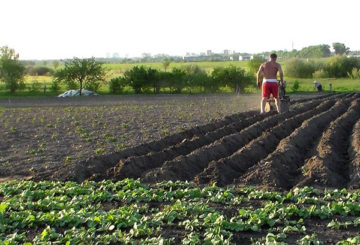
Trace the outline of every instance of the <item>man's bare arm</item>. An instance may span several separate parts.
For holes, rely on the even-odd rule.
[[[257,84],[259,88],[261,85],[261,74],[263,73],[263,69],[264,69],[262,64],[259,68],[259,69],[257,73]]]
[[[280,63],[279,65],[279,69],[278,69],[280,77],[280,81],[282,84],[283,80],[283,73]]]

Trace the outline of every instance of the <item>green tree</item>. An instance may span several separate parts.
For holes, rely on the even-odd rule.
[[[127,84],[133,88],[136,94],[142,93],[142,89],[153,87],[155,92],[159,90],[157,90],[158,84],[155,82],[158,81],[157,71],[155,69],[151,68],[147,68],[143,66],[135,66],[130,70],[126,71],[124,74],[124,78]]]
[[[346,47],[345,44],[341,43],[336,43],[338,42],[332,44],[334,51],[335,49],[335,54],[339,55],[346,54],[349,52],[350,48]]]
[[[4,46],[0,48],[0,80],[1,80],[5,83],[5,87],[10,90],[11,93],[13,93],[18,89],[24,88],[25,86],[24,82],[25,68],[18,60],[19,56],[15,51],[14,49],[11,49],[6,46]]]
[[[248,73],[243,69],[239,67],[231,66],[223,68],[215,68],[212,74],[213,79],[216,81],[219,86],[224,85],[228,86],[234,89],[235,93],[240,94],[240,92],[244,90],[244,88],[252,84],[252,80],[254,79],[253,75]]]
[[[187,85],[187,76],[186,72],[182,69],[178,68],[173,68],[172,70],[171,81],[175,89],[174,93],[181,93],[182,89],[186,87]]]
[[[330,46],[324,44],[322,45],[309,46],[304,48],[298,52],[299,57],[308,58],[316,58],[329,57],[331,53],[330,48]]]
[[[265,62],[265,59],[261,56],[257,56],[259,55],[255,56],[254,55],[253,59],[252,59],[247,62],[247,65],[251,73],[253,74],[257,73],[258,70],[261,64]]]
[[[355,57],[346,57],[346,55],[335,55],[326,63],[323,69],[329,76],[330,77],[338,78],[340,77],[344,77],[348,76],[348,74],[352,72],[353,68],[358,68],[360,65],[360,59],[359,59]]]
[[[54,66],[54,70],[58,70],[56,69],[58,68],[60,64],[58,60],[53,60],[52,63],[53,68]]]
[[[186,84],[188,88],[190,91],[191,93],[191,89],[195,87],[199,87],[205,90],[205,87],[210,77],[208,76],[206,72],[197,65],[191,64],[192,65],[188,65],[182,66],[182,68],[186,73],[186,80],[187,80]]]
[[[56,71],[54,76],[56,81],[59,82],[63,81],[69,84],[75,84],[77,83],[80,90],[80,97],[82,94],[82,90],[84,86],[88,86],[94,88],[98,87],[99,84],[105,80],[105,73],[104,69],[101,64],[96,61],[94,57],[87,59],[80,59],[75,57],[72,60],[65,62],[65,66],[63,69]]]
[[[127,84],[127,83],[124,77],[115,77],[117,78],[112,78],[109,82],[109,89],[111,93],[116,94],[120,94],[123,90],[123,89]]]
[[[303,78],[311,78],[313,73],[315,72],[316,68],[315,69],[315,64],[310,61],[306,61],[299,59],[293,58],[285,63],[285,74],[290,77]]]
[[[162,62],[165,72],[169,66],[171,62],[169,58],[165,58],[165,60],[164,58]]]

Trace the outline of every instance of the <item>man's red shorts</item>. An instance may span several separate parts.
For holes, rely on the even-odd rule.
[[[276,82],[263,82],[262,89],[262,97],[265,98],[269,98],[270,96],[270,94],[272,94],[274,98],[278,98],[278,83]]]

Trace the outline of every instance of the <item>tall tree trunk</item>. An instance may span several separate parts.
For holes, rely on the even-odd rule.
[[[80,80],[80,96],[82,96],[82,80]]]

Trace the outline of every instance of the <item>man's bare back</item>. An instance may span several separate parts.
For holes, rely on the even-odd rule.
[[[282,73],[280,64],[274,61],[268,61],[264,63],[263,63],[260,69],[262,70],[263,74],[265,79],[277,79],[277,72],[280,71],[278,72]]]

